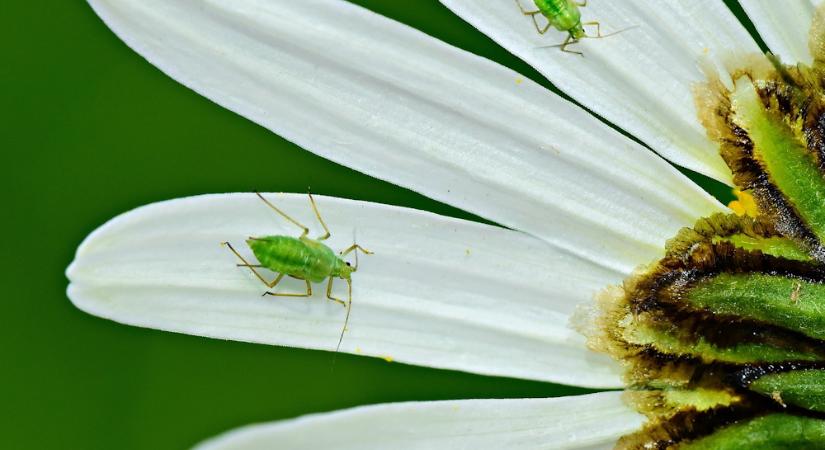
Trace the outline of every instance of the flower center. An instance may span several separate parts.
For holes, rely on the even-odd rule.
[[[650,418],[645,430],[623,438],[617,447],[630,449],[825,448],[825,43],[821,8],[810,33],[814,65],[784,65],[772,56],[752,57],[731,73],[730,83],[714,77],[696,93],[701,119],[732,172],[738,199],[730,205],[736,214],[720,214],[701,219],[668,242],[664,258],[632,275],[622,286],[606,289],[598,298],[598,311],[587,330],[591,348],[609,353],[624,363],[629,402]]]

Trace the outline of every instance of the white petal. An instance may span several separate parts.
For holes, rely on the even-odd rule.
[[[663,156],[678,164],[730,184],[731,176],[716,147],[707,137],[697,118],[691,89],[694,83],[706,79],[698,63],[702,58],[720,65],[727,54],[758,51],[757,45],[720,0],[695,0],[664,3],[660,0],[591,0],[581,9],[583,22],[599,21],[603,34],[625,30],[619,34],[599,39],[585,39],[570,48],[583,52],[583,56],[567,53],[547,46],[563,42],[567,34],[552,29],[542,36],[538,33],[530,17],[524,16],[513,0],[480,1],[472,0],[441,0],[450,9],[538,70],[566,93],[588,108],[642,140]],[[526,10],[535,10],[532,0],[520,0]],[[593,34],[594,27],[588,26],[588,33]]]
[[[645,419],[620,401],[621,392],[606,392],[590,395],[543,399],[477,400],[399,403],[360,407],[331,413],[312,415],[286,421],[248,426],[230,432],[197,446],[196,450],[334,449],[338,450],[377,449],[429,450],[434,449],[476,450],[525,449],[612,449],[619,437],[639,429]]]
[[[530,233],[605,266],[628,273],[637,265],[659,257],[664,241],[683,226],[692,224],[697,218],[718,210],[721,206],[667,164],[581,110],[508,69],[442,43],[423,34],[343,1],[170,0],[92,0],[92,5],[110,27],[134,49],[176,79],[222,105],[329,159],[409,188],[507,226]]]
[[[779,55],[784,62],[791,64],[799,62],[809,64],[813,61],[808,49],[808,33],[816,7],[821,4],[823,0],[742,0],[741,4],[763,39],[773,53]]]
[[[359,258],[362,266],[353,276],[353,300],[350,321],[340,350],[421,365],[595,387],[621,387],[614,362],[586,350],[582,338],[568,327],[568,316],[576,306],[608,283],[619,281],[623,275],[600,268],[523,233],[418,211],[376,204],[318,197],[319,209],[334,234],[328,245],[337,251],[351,245],[357,230],[358,241],[376,254]],[[228,241],[251,256],[243,241],[249,236],[280,234],[297,235],[298,229],[275,214],[252,194],[226,194],[194,197],[153,204],[117,217],[86,238],[68,271],[70,299],[88,313],[129,324],[210,337],[316,349],[334,350],[343,326],[346,309],[325,299],[325,284],[316,285],[312,299],[260,296],[267,289],[248,269],[235,267],[236,257],[218,243]],[[271,194],[272,201],[306,224],[316,224],[305,195]],[[283,293],[305,291],[303,281],[288,279],[279,286]],[[345,282],[337,280],[336,296],[346,298]]]

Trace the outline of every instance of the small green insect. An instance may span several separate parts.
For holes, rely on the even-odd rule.
[[[574,54],[583,55],[582,52],[567,50],[568,46],[577,42],[583,38],[599,38],[604,37],[600,31],[600,24],[596,21],[582,23],[579,7],[587,6],[587,0],[577,3],[572,0],[534,0],[534,4],[538,9],[534,11],[526,11],[519,0],[514,0],[523,14],[531,17],[538,33],[542,35],[548,31],[551,26],[560,31],[569,33],[567,37],[563,43],[551,47],[560,47],[561,51]],[[596,29],[596,36],[588,36],[584,29],[584,25],[594,25]],[[547,23],[544,27],[540,26],[536,18],[537,14],[546,17]]]
[[[302,229],[302,234],[297,238],[288,236],[276,235],[257,237],[249,237],[246,242],[260,264],[251,264],[227,242],[223,242],[242,262],[238,267],[248,267],[268,289],[263,295],[290,297],[310,297],[312,293],[311,283],[319,283],[328,279],[326,294],[327,298],[344,306],[347,310],[344,325],[337,345],[336,353],[340,347],[350,314],[352,298],[352,287],[351,274],[358,270],[358,251],[368,254],[373,254],[356,243],[336,255],[334,251],[322,242],[331,236],[329,229],[321,217],[311,193],[309,199],[313,210],[325,233],[315,239],[308,237],[309,229],[282,211],[256,192],[257,196],[269,207],[290,222]],[[271,291],[285,276],[289,276],[306,282],[306,293],[280,293]],[[347,302],[332,295],[333,281],[336,277],[346,281],[348,288],[348,297]],[[255,268],[266,268],[278,274],[273,281],[267,281]],[[355,251],[355,262],[354,266],[341,257]]]

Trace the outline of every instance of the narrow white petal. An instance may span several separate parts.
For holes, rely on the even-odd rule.
[[[477,400],[397,403],[361,407],[330,413],[312,415],[286,421],[247,426],[227,433],[197,446],[195,450],[206,450],[331,449],[342,450],[373,449],[430,450],[434,449],[475,450],[556,449],[611,450],[620,436],[639,430],[645,419],[620,401],[621,392],[606,392],[590,395],[542,399]]]
[[[740,2],[755,26],[760,35],[773,53],[780,56],[784,62],[791,64],[798,62],[809,64],[813,61],[808,49],[808,33],[816,7],[821,4],[823,0],[744,0]]]
[[[422,33],[342,1],[178,0],[91,0],[92,5],[109,26],[134,49],[177,80],[226,107],[329,159],[409,188],[507,226],[530,233],[595,262],[624,273],[659,256],[665,240],[700,217],[720,209],[719,205],[666,163],[581,110],[508,69],[435,40]],[[627,91],[621,85],[610,90]]]
[[[751,38],[720,0],[695,0],[664,3],[660,0],[591,0],[581,10],[583,22],[598,21],[603,34],[625,30],[618,34],[600,39],[585,39],[570,48],[583,52],[583,56],[567,53],[548,46],[563,42],[567,35],[552,28],[544,35],[539,35],[531,18],[522,14],[514,0],[479,1],[473,0],[441,0],[450,9],[538,70],[562,90],[588,108],[642,140],[663,156],[678,164],[730,184],[730,172],[697,119],[691,90],[694,83],[705,79],[699,63],[704,60],[721,65],[722,58],[732,53],[755,52],[758,48]],[[526,10],[536,10],[532,0],[519,0]],[[589,25],[586,29],[589,34],[595,33],[595,27]]]
[[[356,235],[359,243],[376,254],[360,257],[361,268],[353,276],[353,300],[350,321],[340,350],[420,365],[594,387],[621,386],[613,361],[587,351],[581,337],[567,326],[570,312],[608,283],[620,281],[622,275],[596,266],[523,233],[418,211],[376,204],[318,197],[318,205],[334,235],[327,242],[335,251],[348,247]],[[346,309],[325,299],[325,284],[316,285],[312,299],[261,296],[267,289],[247,268],[236,267],[237,258],[218,243],[228,241],[254,259],[243,241],[249,236],[281,234],[298,235],[298,229],[272,212],[254,194],[226,194],[193,197],[148,205],[115,218],[86,238],[69,270],[69,296],[76,305],[89,313],[129,324],[210,337],[316,349],[334,350],[343,326]],[[304,223],[318,230],[306,195],[272,193],[271,200]],[[279,287],[284,292],[304,292],[304,282],[287,278]],[[346,298],[345,282],[337,280],[335,295]]]

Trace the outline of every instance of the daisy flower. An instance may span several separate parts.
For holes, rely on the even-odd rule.
[[[725,154],[725,124],[701,122],[695,89],[699,83],[716,83],[707,103],[718,108],[748,97],[728,63],[733,55],[761,54],[758,45],[722,2],[711,0],[680,2],[589,0],[582,21],[598,20],[603,31],[625,31],[602,39],[584,39],[574,45],[584,57],[546,47],[564,39],[563,33],[540,34],[513,1],[441,0],[444,5],[544,75],[589,112],[514,71],[347,2],[328,0],[89,0],[96,13],[130,47],[181,84],[321,156],[459,208],[501,226],[486,225],[404,208],[326,197],[315,198],[333,233],[329,247],[343,250],[356,240],[374,252],[353,277],[353,307],[340,351],[431,367],[605,389],[625,387],[621,363],[587,348],[586,338],[570,327],[570,316],[606,287],[627,280],[637,267],[672,257],[673,247],[664,245],[684,228],[729,210],[675,169],[670,162],[732,185],[731,150]],[[127,324],[208,337],[334,351],[343,321],[343,310],[332,301],[261,298],[262,286],[219,242],[239,242],[252,235],[295,234],[294,226],[275,215],[252,194],[213,194],[152,204],[115,217],[83,241],[69,270],[68,296],[82,311]],[[649,411],[623,399],[620,390],[548,399],[472,400],[375,405],[239,429],[205,442],[201,449],[316,448],[612,448],[620,438],[641,431]],[[777,2],[754,0],[742,4],[768,47],[784,61],[815,64],[807,45],[815,7],[807,0]],[[266,197],[302,223],[317,224],[304,194],[271,194]],[[793,236],[804,259],[816,254],[817,235],[806,241],[787,229],[776,229],[776,237]],[[644,273],[637,272],[630,285],[644,286]],[[635,141],[606,124],[605,120],[628,132]],[[754,192],[762,211],[766,196]],[[284,289],[303,286],[294,279]]]

